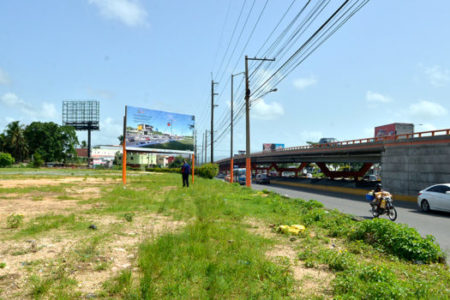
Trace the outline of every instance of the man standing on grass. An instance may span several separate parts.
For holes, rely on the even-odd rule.
[[[189,187],[189,180],[188,180],[190,172],[190,165],[186,162],[188,161],[184,160],[184,163],[181,168],[182,177],[183,183],[183,187]]]

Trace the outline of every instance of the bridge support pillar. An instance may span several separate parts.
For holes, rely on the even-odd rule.
[[[316,164],[326,176],[332,178],[330,179],[334,179],[340,177],[346,178],[351,177],[352,177],[357,181],[359,177],[363,177],[371,167],[374,164],[370,163],[364,163],[362,167],[357,171],[330,171],[326,164],[322,162],[318,162],[320,163],[316,163]]]

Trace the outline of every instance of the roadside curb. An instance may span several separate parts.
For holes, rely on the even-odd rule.
[[[333,186],[319,185],[303,183],[285,181],[271,180],[272,183],[280,185],[299,187],[326,191],[342,193],[356,195],[365,196],[368,191],[366,190],[354,188],[342,187]],[[393,194],[393,198],[396,200],[410,202],[416,202],[417,200],[416,196],[398,195]]]

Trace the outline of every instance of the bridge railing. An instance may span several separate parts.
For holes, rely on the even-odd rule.
[[[317,144],[301,146],[297,146],[277,149],[270,152],[280,152],[293,151],[315,149],[325,148],[329,149],[330,148],[351,145],[355,145],[387,141],[418,138],[440,136],[446,135],[450,135],[450,129],[442,129],[440,130],[435,130],[429,131],[419,132],[408,134],[401,134],[392,136],[388,136],[368,138],[340,141],[331,143]],[[264,151],[260,152],[252,153],[252,155],[260,155],[267,154],[267,152]]]

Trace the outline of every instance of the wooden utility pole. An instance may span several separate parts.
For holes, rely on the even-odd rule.
[[[219,83],[213,81],[212,79],[211,84],[211,133],[210,131],[211,139],[211,163],[215,162],[214,161],[214,108],[219,105],[216,105],[214,103],[214,96],[219,94],[214,92],[214,85]]]
[[[250,93],[251,95],[249,83],[248,60],[269,61],[275,61],[275,59],[259,58],[248,58],[248,56],[245,56],[245,97],[246,119],[246,186],[249,187],[251,186],[251,164],[250,141]]]

